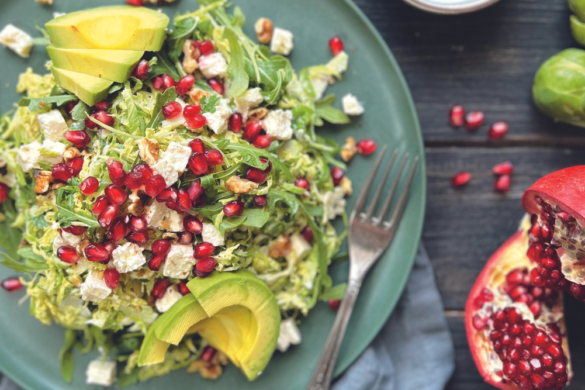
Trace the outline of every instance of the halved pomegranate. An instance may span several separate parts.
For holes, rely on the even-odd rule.
[[[552,289],[534,286],[530,279],[529,272],[534,265],[525,254],[528,243],[528,234],[523,230],[518,232],[499,248],[489,260],[476,281],[467,301],[465,321],[468,339],[472,354],[479,371],[487,383],[504,390],[525,389],[559,390],[566,385],[572,375],[566,331],[564,320],[562,295]]]

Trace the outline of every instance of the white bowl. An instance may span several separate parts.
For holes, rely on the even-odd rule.
[[[408,3],[422,10],[434,13],[443,14],[460,14],[472,12],[482,9],[499,1],[500,0],[403,0]]]

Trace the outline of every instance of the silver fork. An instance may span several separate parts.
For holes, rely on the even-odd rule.
[[[407,176],[406,182],[396,204],[390,220],[385,220],[405,167],[409,159],[408,153],[404,158],[379,213],[375,216],[375,212],[386,182],[399,152],[395,151],[369,206],[364,210],[370,190],[388,146],[384,146],[358,197],[350,215],[349,226],[349,235],[350,271],[346,292],[320,358],[306,390],[328,390],[336,360],[363,280],[368,271],[393,240],[396,231],[407,203],[409,191],[415,174],[419,158],[415,157]]]

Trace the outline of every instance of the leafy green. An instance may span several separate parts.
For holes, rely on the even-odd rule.
[[[171,87],[163,92],[162,94],[157,92],[155,96],[155,105],[153,111],[153,115],[150,121],[146,127],[149,128],[154,129],[158,128],[159,124],[164,120],[164,116],[162,110],[164,106],[176,100],[177,96],[175,87]]]
[[[248,90],[249,83],[249,78],[245,68],[245,56],[239,41],[234,31],[229,28],[224,28],[223,38],[227,39],[229,43],[230,59],[227,71],[231,81],[231,86],[229,92],[230,96],[235,97],[239,96]]]
[[[84,103],[80,101],[74,106],[74,107],[72,111],[71,112],[71,118],[75,121],[84,121],[86,117],[86,114],[90,112],[90,108]]]
[[[100,227],[96,217],[87,210],[76,211],[74,205],[73,193],[79,189],[69,186],[65,186],[56,190],[56,202],[55,206],[57,209],[56,219],[62,227],[68,227],[73,222],[77,221],[89,227]],[[64,196],[67,192],[68,196]]]
[[[333,287],[326,289],[320,294],[319,299],[323,301],[335,300],[339,300],[343,299],[347,287],[347,283],[342,283]]]
[[[65,103],[78,100],[77,96],[71,95],[60,95],[56,96],[48,96],[40,98],[34,98],[24,97],[19,101],[18,105],[21,107],[28,107],[31,112],[44,111],[50,108],[50,105],[54,104],[59,107],[65,104]]]
[[[155,65],[150,69],[149,76],[152,78],[163,74],[167,74],[177,81],[180,79],[180,75],[178,73],[173,61],[169,57],[164,50],[156,54],[157,61]]]
[[[59,356],[61,364],[61,370],[63,378],[67,383],[71,383],[74,369],[74,359],[73,348],[75,344],[76,340],[76,332],[70,328],[65,331],[65,343],[61,351]]]
[[[335,99],[335,95],[331,94],[319,101],[315,102],[315,114],[318,119],[314,123],[318,126],[322,125],[324,120],[334,124],[346,124],[350,122],[350,118],[346,114],[331,106]]]
[[[280,161],[277,156],[264,150],[255,148],[252,145],[238,144],[231,143],[225,148],[229,151],[237,151],[242,155],[244,163],[260,169],[266,169],[268,165],[261,162],[259,157],[264,157],[270,160],[274,168],[280,172],[282,172],[287,180],[293,180],[294,178],[287,165]]]
[[[45,258],[42,256],[38,254],[33,251],[32,247],[28,246],[24,246],[17,251],[18,255],[25,259],[28,259],[37,262],[45,262]]]
[[[182,51],[185,40],[192,36],[194,32],[197,27],[197,19],[192,17],[188,17],[179,21],[175,20],[175,27],[171,33],[167,37],[167,43],[169,47],[169,59],[173,61],[177,61],[182,53]]]
[[[208,97],[206,95],[202,98],[200,103],[201,107],[201,113],[215,113],[215,108],[221,99],[222,98],[218,95],[212,95]]]
[[[241,216],[247,217],[243,225],[245,226],[252,227],[262,228],[270,218],[270,213],[263,209],[245,209]]]

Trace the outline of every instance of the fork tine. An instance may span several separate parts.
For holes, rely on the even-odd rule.
[[[395,150],[392,156],[389,164],[377,189],[373,198],[370,204],[367,209],[366,219],[370,219],[375,211],[380,197],[390,172],[396,159],[399,150]]]
[[[369,192],[378,169],[384,156],[387,149],[387,144],[382,149],[375,163],[373,168],[370,173],[357,199],[349,219],[353,219],[359,212],[361,212],[365,204]]]
[[[405,208],[407,203],[409,191],[413,181],[414,175],[415,175],[419,158],[418,159],[418,155],[414,160],[413,164],[408,175],[407,181],[398,201],[395,209],[391,218],[388,222],[386,229],[390,231],[393,235],[396,230],[400,221]]]
[[[400,180],[402,173],[409,158],[409,154],[407,153],[404,158],[399,169],[397,174],[393,182],[389,192],[386,198],[381,211],[375,221],[375,225],[380,224],[384,219],[389,210],[390,206]]]

